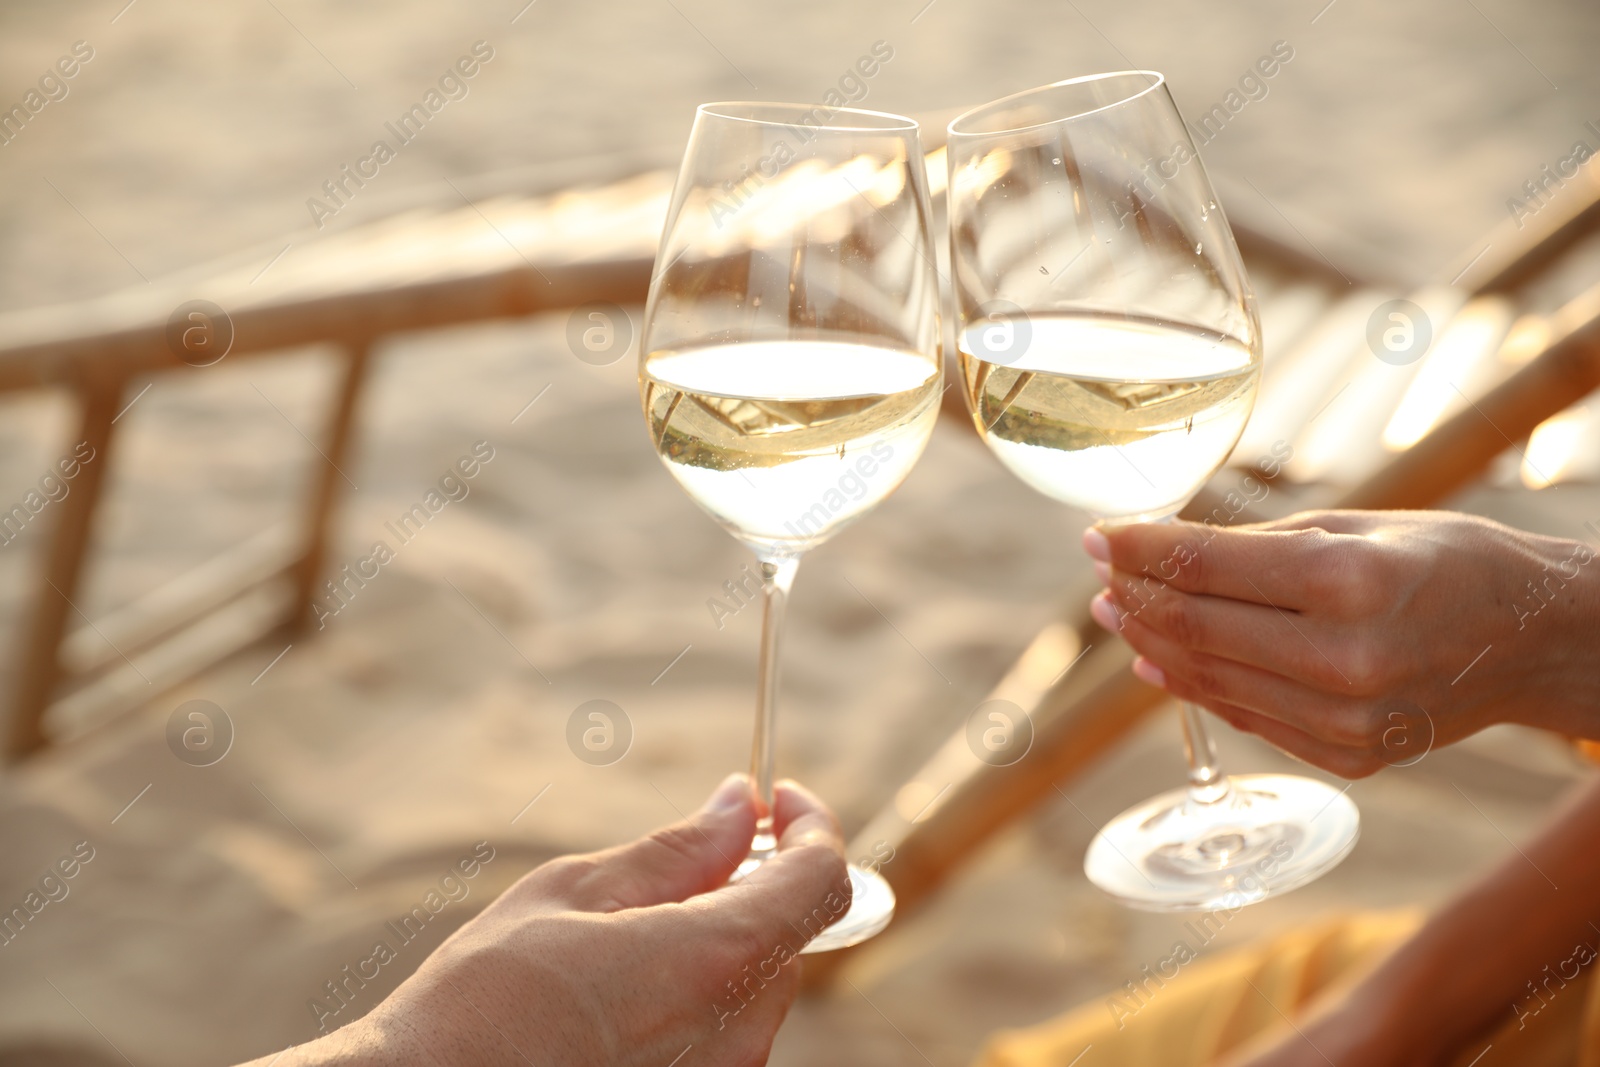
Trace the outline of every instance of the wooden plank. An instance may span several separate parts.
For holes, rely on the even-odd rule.
[[[506,196],[439,209],[411,210],[356,227],[252,250],[89,300],[0,313],[0,350],[114,335],[128,329],[163,325],[180,303],[200,298],[216,302],[230,312],[296,306],[309,300],[350,298],[364,294],[494,276],[515,268],[532,269],[559,283],[554,275],[621,262],[649,261],[654,256],[669,201],[673,174],[651,171],[597,189],[571,190],[547,197]]]
[[[1381,442],[1381,434],[1426,356],[1419,352],[1415,361],[1397,365],[1382,360],[1371,347],[1368,335],[1369,323],[1362,323],[1362,331],[1341,375],[1328,386],[1327,398],[1311,422],[1292,441],[1294,452],[1286,467],[1286,475],[1295,482],[1353,485],[1383,462],[1386,454]],[[1432,287],[1411,293],[1407,298],[1420,309],[1431,339],[1441,336],[1467,299],[1463,291],[1446,287]],[[1424,328],[1413,323],[1413,330]]]
[[[1269,300],[1260,305],[1264,344],[1262,378],[1258,390],[1257,410],[1262,409],[1261,396],[1276,397],[1282,393],[1285,381],[1293,374],[1299,358],[1309,351],[1303,342],[1335,305],[1335,295],[1327,286],[1316,283],[1295,283],[1282,288]],[[1254,468],[1278,439],[1268,436],[1270,428],[1252,432],[1250,423],[1245,430],[1227,465],[1237,468]]]
[[[140,653],[138,665],[122,663],[53,704],[44,727],[54,740],[71,740],[107,722],[112,716],[152,700],[278,629],[292,603],[292,585],[286,578],[261,584]]]
[[[1534,489],[1584,482],[1592,484],[1600,483],[1600,394],[1591,394],[1589,398],[1542,422],[1531,434],[1521,465],[1520,474],[1524,486]]]
[[[354,345],[385,334],[525,315],[593,302],[638,303],[646,297],[653,259],[643,258],[542,267],[525,265],[489,273],[239,310],[231,313],[235,339],[227,358],[236,359],[328,340]],[[165,321],[91,335],[0,348],[0,391],[87,382],[108,373],[124,377],[189,368],[167,344]]]
[[[959,796],[967,781],[984,769],[977,754],[960,734],[953,735],[896,794],[891,808],[878,816],[857,838],[896,844],[905,839],[909,829],[934,817],[955,796]],[[1088,650],[1078,629],[1061,620],[1045,626],[986,697],[984,703],[998,700],[1024,707],[1036,706],[1069,666]]]
[[[112,456],[113,423],[119,413],[124,379],[118,377],[89,380],[80,392],[81,414],[75,454],[91,457],[82,464],[70,494],[60,504],[45,566],[36,589],[32,617],[25,633],[12,704],[7,756],[15,761],[46,745],[42,719],[61,677],[60,644],[71,616],[77,612],[72,600],[78,595],[94,518]]]
[[[303,554],[294,567],[294,606],[290,624],[301,631],[314,621],[313,595],[324,564],[332,517],[348,478],[342,468],[349,466],[355,414],[360,394],[366,380],[372,345],[370,341],[354,345],[346,354],[344,371],[329,420],[325,442],[321,451],[324,462],[317,474],[306,513]]]
[[[283,522],[248,539],[174,579],[124,607],[76,630],[62,643],[61,662],[68,676],[83,676],[121,659],[121,652],[132,653],[240,595],[249,588],[283,572],[303,554],[293,537],[294,526]]]
[[[1443,499],[1464,487],[1506,449],[1529,435],[1539,423],[1600,387],[1600,286],[1596,286],[1552,317],[1550,347],[1472,405],[1452,416],[1362,485],[1347,493],[1339,502],[1339,507],[1373,509],[1413,507]]]
[[[1501,295],[1476,297],[1452,319],[1419,364],[1418,370],[1385,425],[1380,442],[1393,454],[1412,446],[1440,422],[1477,400],[1516,368],[1514,363],[1501,354],[1515,316],[1511,302]]]
[[[1440,273],[1440,283],[1460,286],[1474,293],[1506,292],[1524,285],[1586,236],[1600,229],[1600,157],[1592,157],[1580,167],[1578,174],[1559,189],[1542,193],[1543,206],[1521,195],[1517,198],[1534,211],[1510,214],[1474,247],[1469,247]]]
[[[1344,295],[1306,332],[1300,342],[1280,358],[1283,364],[1261,383],[1255,410],[1235,452],[1249,461],[1272,450],[1279,442],[1294,442],[1333,394],[1331,389],[1346,373],[1364,347],[1365,325],[1373,310],[1395,294],[1366,289]]]

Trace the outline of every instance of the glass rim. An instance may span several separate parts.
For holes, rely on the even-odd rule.
[[[829,114],[829,118],[843,114],[882,121],[872,124],[837,125],[830,122],[807,126],[814,129],[847,132],[894,134],[920,131],[920,126],[914,119],[893,113],[847,107],[831,108],[824,104],[738,100],[701,103],[696,109],[696,115],[765,126],[791,127],[804,124],[800,121],[820,110]],[[756,112],[771,112],[773,117],[766,117]],[[776,116],[781,114],[791,116],[788,120]]]
[[[1079,119],[1129,103],[1165,85],[1167,80],[1162,72],[1146,69],[1125,69],[1081,76],[1027,89],[977,106],[960,114],[947,125],[948,138],[992,137],[1009,135],[1047,127]],[[997,129],[970,132],[957,129],[960,125],[974,121],[986,114],[1015,106],[1025,99],[1070,86],[1131,76],[1144,76],[1148,82],[1142,87],[1114,101],[1067,114],[1059,115],[1043,121],[1002,127]]]

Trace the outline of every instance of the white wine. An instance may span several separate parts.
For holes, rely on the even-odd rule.
[[[737,537],[759,551],[780,547],[795,551],[814,545],[881,501],[905,478],[925,446],[937,416],[941,374],[937,361],[914,351],[829,341],[772,341],[651,352],[644,363],[640,388],[653,442],[664,464],[690,496]]]
[[[1138,320],[1087,315],[1047,315],[1009,321],[982,320],[963,333],[959,347],[967,397],[979,431],[1002,462],[1033,488],[1108,521],[1142,521],[1164,518],[1178,511],[1228,457],[1249,418],[1259,376],[1259,356],[1249,347],[1226,335]],[[980,358],[998,348],[992,330],[1017,353],[1001,364]]]

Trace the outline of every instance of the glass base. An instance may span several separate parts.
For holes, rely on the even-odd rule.
[[[1150,510],[1133,514],[1105,515],[1091,512],[1091,517],[1098,523],[1119,528],[1130,525],[1150,523],[1164,523],[1172,521],[1190,501],[1185,499]]]
[[[869,939],[883,930],[893,917],[896,901],[893,890],[881,875],[851,864],[848,868],[852,891],[851,905],[845,913],[818,933],[801,950],[801,954],[819,953],[849,947]],[[760,865],[762,859],[752,856],[742,863],[731,879],[736,881]]]
[[[1330,871],[1353,849],[1359,835],[1359,813],[1345,793],[1315,779],[1279,774],[1234,775],[1217,801],[1198,803],[1186,788],[1172,791],[1130,808],[1107,824],[1091,842],[1084,861],[1086,875],[1099,888],[1129,907],[1160,912],[1231,910],[1298,888]]]

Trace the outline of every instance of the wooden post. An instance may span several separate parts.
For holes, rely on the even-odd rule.
[[[47,745],[42,723],[61,675],[61,644],[68,624],[76,609],[72,600],[77,595],[94,517],[111,457],[113,426],[125,388],[121,377],[111,380],[91,378],[80,387],[81,422],[73,450],[93,449],[72,482],[69,494],[54,507],[59,509],[45,564],[36,593],[32,625],[22,639],[23,657],[15,666],[19,675],[12,707],[7,756],[14,762]]]
[[[290,627],[299,630],[307,628],[315,619],[311,601],[325,561],[332,517],[347,477],[343,470],[348,464],[357,402],[365,381],[372,344],[372,339],[364,339],[349,348],[345,355],[345,370],[329,421],[322,451],[324,462],[313,488],[307,510],[303,554],[294,567],[294,595]]]

